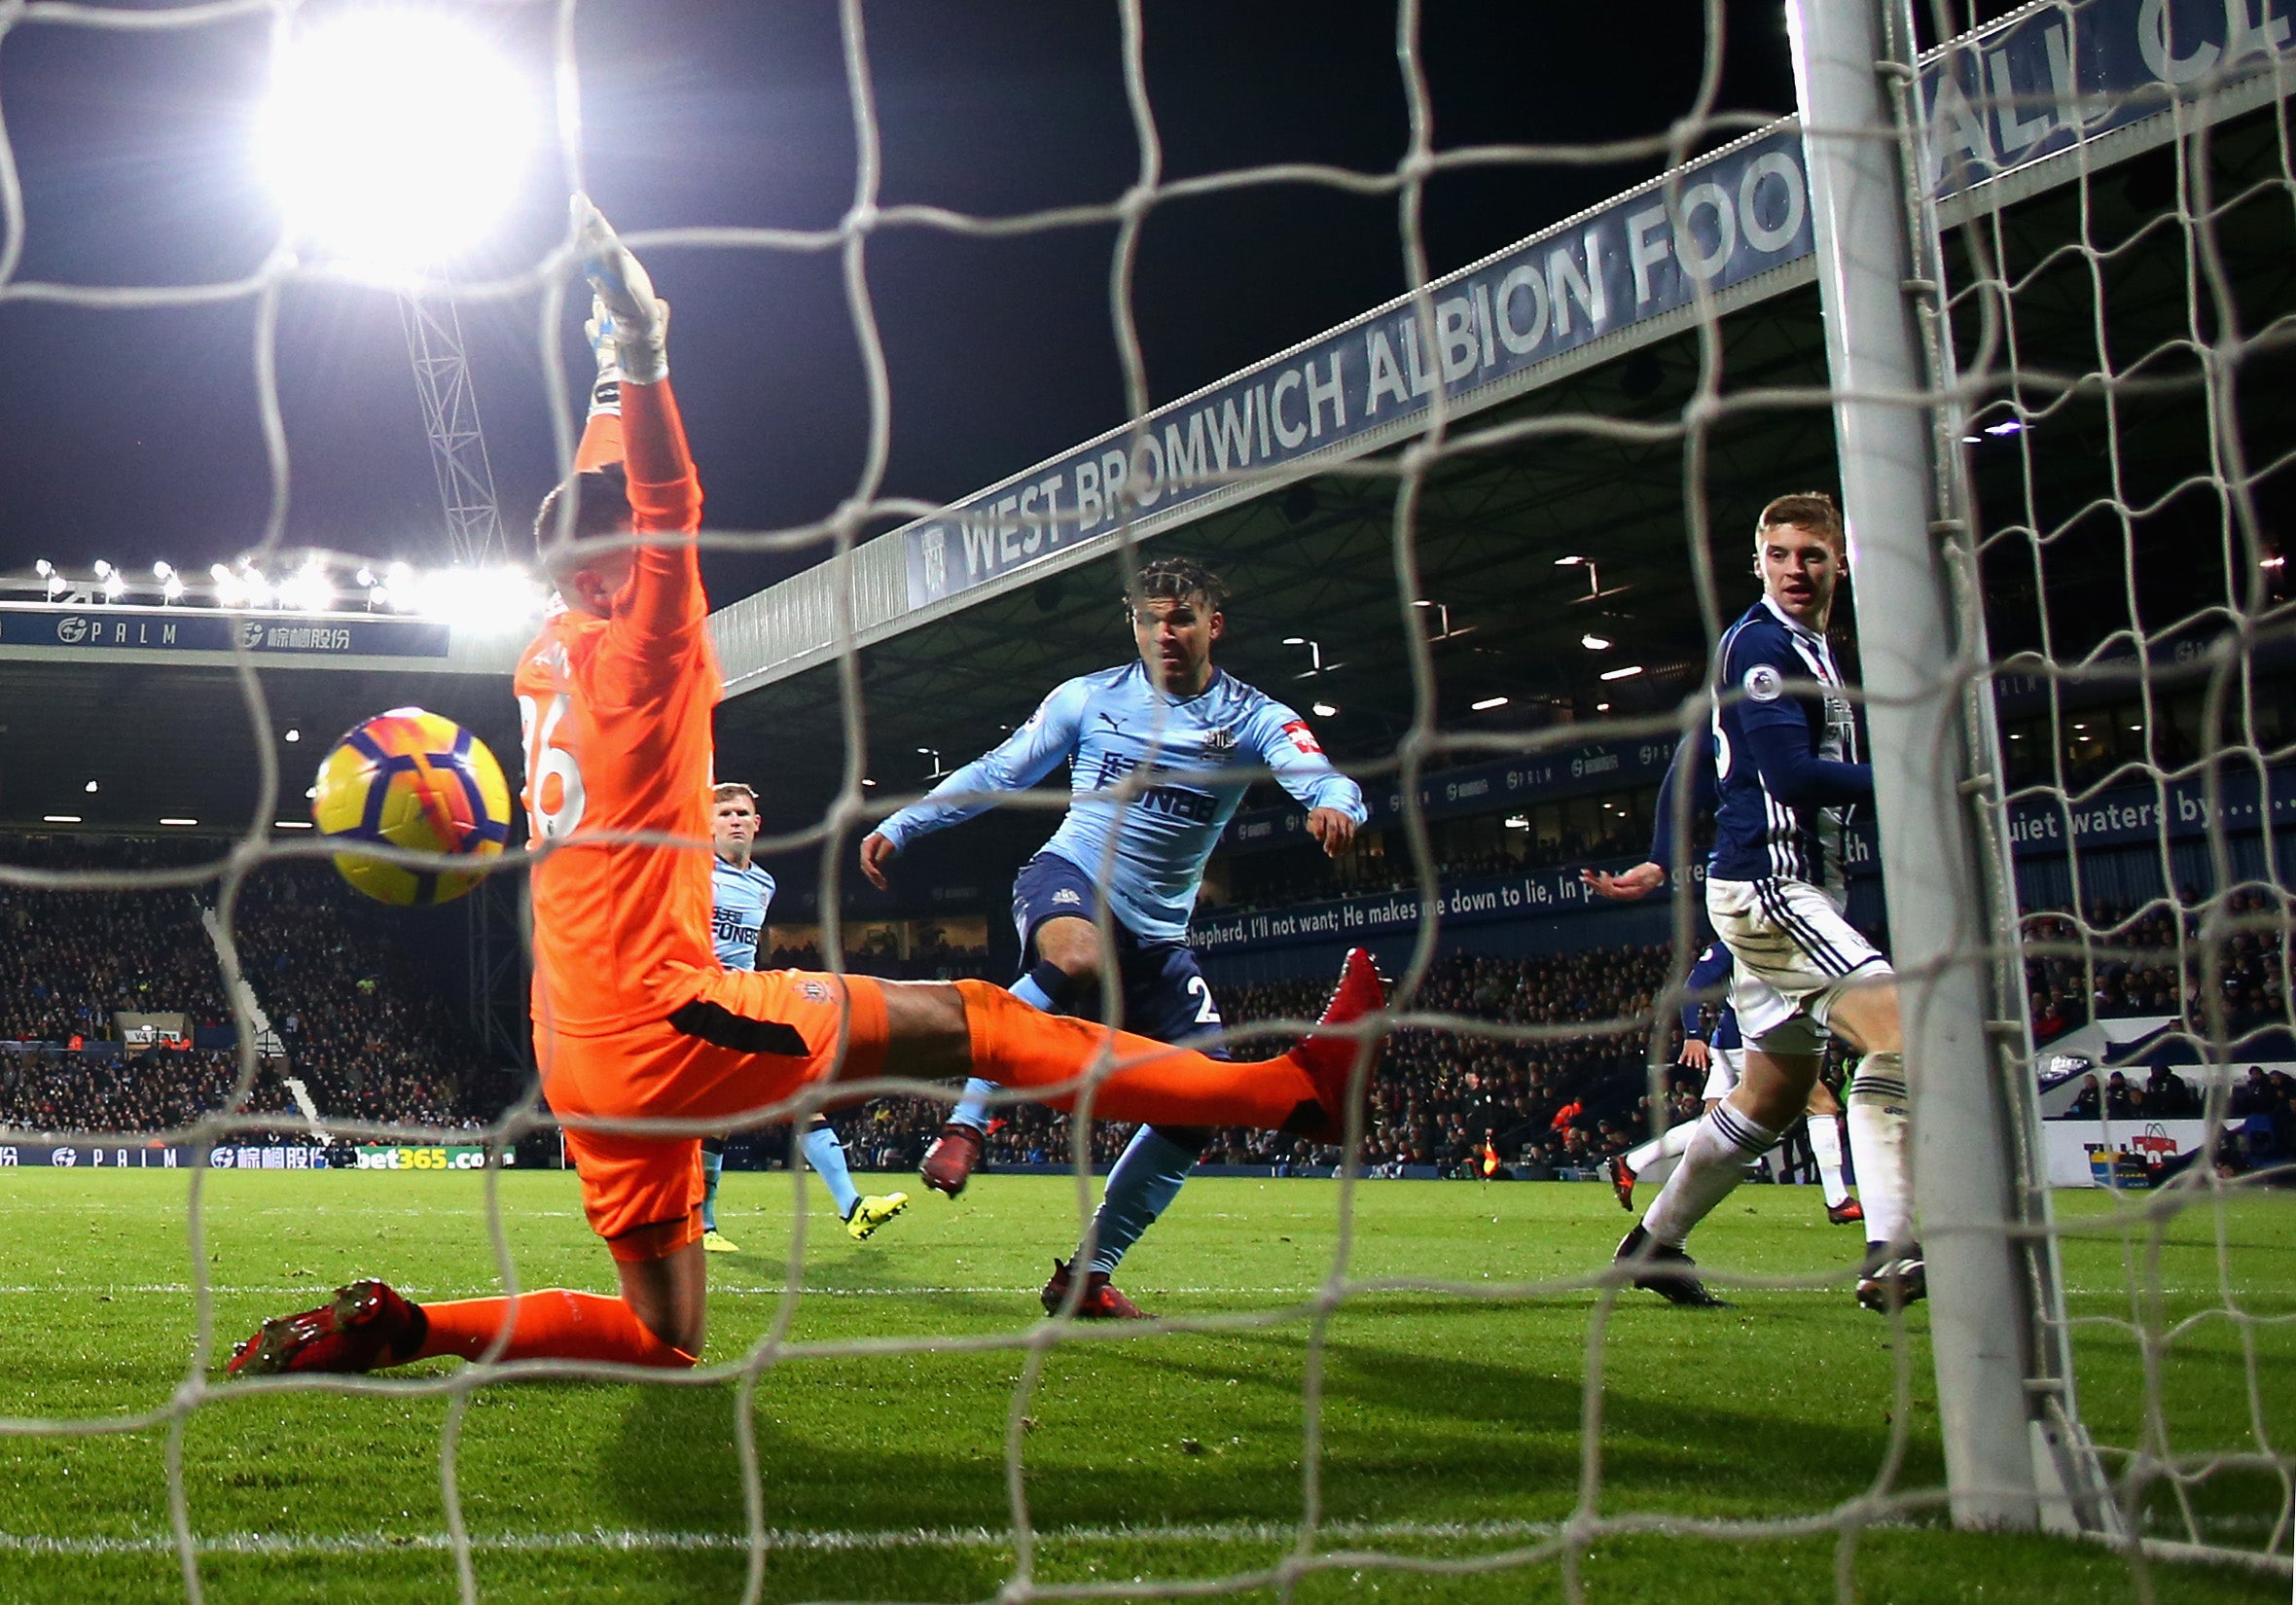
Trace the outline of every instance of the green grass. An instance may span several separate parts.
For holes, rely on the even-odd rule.
[[[957,1205],[927,1195],[868,1245],[848,1241],[813,1188],[804,1295],[755,1397],[766,1524],[783,1538],[767,1564],[767,1598],[980,1599],[1015,1575],[1003,1447],[1025,1350],[820,1354],[807,1347],[847,1339],[1022,1337],[1050,1261],[1075,1238],[1078,1195],[1068,1181],[987,1176]],[[1303,1511],[1303,1385],[1314,1335],[1302,1310],[1336,1252],[1335,1185],[1200,1179],[1127,1264],[1124,1286],[1163,1314],[1238,1317],[1235,1330],[1145,1337],[1097,1331],[1047,1353],[1021,1437],[1039,1584],[1194,1579],[1277,1564]],[[1322,1549],[1391,1556],[1343,1559],[1303,1583],[1301,1597],[1562,1599],[1562,1569],[1551,1554],[1484,1579],[1400,1571],[1391,1557],[1455,1561],[1541,1549],[1579,1503],[1592,1292],[1508,1298],[1398,1290],[1354,1295],[1331,1317],[1323,1355]],[[1898,1335],[1836,1288],[1743,1293],[1731,1313],[1676,1311],[1642,1294],[1619,1302],[1602,1336],[1600,1513],[1773,1521],[1819,1516],[1869,1489],[1894,1451],[1897,1489],[1933,1490],[1943,1479],[1923,1309]],[[470,1394],[456,1463],[484,1599],[735,1599],[742,1583],[744,1516],[731,1384],[671,1387],[526,1381]],[[208,1601],[435,1600],[454,1595],[439,1458],[453,1364],[436,1362],[383,1396],[225,1388],[191,1413],[183,1436],[184,1481]],[[2156,1256],[2095,1196],[2072,1196],[2066,1275],[2076,1313],[2132,1323],[2080,1329],[2083,1411],[2102,1445],[2241,1452],[2296,1436],[2296,1238],[2285,1199],[2246,1198],[2203,1210],[2172,1222]],[[0,1415],[96,1423],[164,1409],[185,1378],[196,1334],[183,1175],[0,1170]],[[266,1315],[308,1304],[353,1274],[381,1274],[417,1298],[493,1291],[481,1179],[457,1174],[212,1174],[204,1213],[219,1355]],[[0,1599],[182,1599],[168,1530],[165,1425],[0,1441]],[[1351,1269],[1358,1278],[1437,1278],[1469,1286],[1557,1281],[1599,1266],[1627,1222],[1601,1187],[1375,1183],[1360,1189]],[[1864,1601],[2139,1599],[2141,1587],[2121,1555],[2077,1542],[1955,1534],[1924,1505],[1860,1536],[1846,1559]],[[1585,1554],[1589,1600],[1834,1600],[1837,1537],[1609,1535]],[[729,1176],[721,1224],[747,1252],[714,1258],[709,1363],[738,1361],[782,1312],[793,1198],[788,1176]],[[1745,1189],[1701,1233],[1705,1263],[1771,1276],[1843,1265],[1855,1233],[1824,1226],[1812,1190]],[[523,1284],[611,1289],[611,1265],[582,1223],[570,1175],[505,1177],[505,1222]],[[2187,1493],[2209,1535],[2257,1547],[2281,1498],[2277,1479],[2224,1472]],[[2288,1583],[2225,1566],[2149,1566],[2154,1599],[2281,1599]],[[2142,1332],[2184,1323],[2159,1359],[2158,1415],[2147,1420]],[[2260,1324],[2202,1318],[2227,1292]],[[2151,1506],[2157,1531],[2183,1534],[2166,1494]]]

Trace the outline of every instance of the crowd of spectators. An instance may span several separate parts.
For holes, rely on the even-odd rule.
[[[54,889],[0,885],[0,1041],[24,1045],[0,1056],[0,1124],[41,1132],[164,1131],[223,1106],[237,1076],[237,1055],[214,1043],[235,1021],[225,998],[220,960],[200,915],[217,898],[215,881],[128,889]],[[261,1038],[258,1073],[243,1112],[297,1114],[285,1079],[300,1079],[323,1118],[451,1127],[479,1127],[517,1094],[519,1073],[489,1065],[475,1039],[381,909],[366,907],[322,862],[272,863],[243,882],[233,924],[242,971],[274,1038]],[[9,862],[56,870],[164,871],[213,857],[214,843],[24,838],[0,842]],[[112,1047],[121,1011],[182,1016],[199,1047]]]
[[[2272,894],[2259,887],[2237,891],[2225,902],[2223,934],[2211,945],[2204,940],[2203,915],[2155,907],[2140,910],[2099,903],[2091,907],[2084,922],[2061,911],[2027,916],[2027,978],[2037,1037],[2045,1043],[2094,1019],[2154,1016],[2177,1018],[2185,1029],[2205,1034],[2212,1028],[2206,989],[2213,981],[2229,1041],[2276,1026],[2290,1027],[2287,913]]]
[[[1238,855],[1230,861],[1227,890],[1223,896],[1208,883],[1199,904],[1203,910],[1236,912],[1311,902],[1415,892],[1419,883],[1416,864],[1399,850],[1382,854],[1357,851],[1332,862],[1309,848],[1262,855]],[[1621,817],[1619,824],[1589,837],[1571,829],[1558,838],[1521,835],[1510,848],[1437,850],[1432,857],[1437,877],[1442,884],[1638,857],[1648,849],[1649,826]],[[1400,843],[1401,831],[1387,832],[1389,840]]]

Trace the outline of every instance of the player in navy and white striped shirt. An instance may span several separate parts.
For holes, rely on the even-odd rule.
[[[713,786],[713,944],[718,962],[729,969],[753,970],[776,887],[772,875],[750,858],[760,822],[753,790],[744,784],[730,782]],[[841,1137],[824,1114],[814,1113],[800,1144],[809,1164],[823,1179],[850,1236],[863,1241],[908,1206],[905,1193],[863,1196],[852,1181]],[[723,1138],[705,1138],[702,1142],[705,1189],[702,1206],[705,1251],[718,1253],[738,1252],[737,1246],[718,1230],[714,1206],[722,1175]]]
[[[1708,686],[1714,700],[1707,741],[1685,741],[1660,796],[1661,836],[1653,860],[1616,876],[1589,874],[1588,884],[1603,896],[1637,898],[1665,881],[1678,788],[1710,786],[1716,836],[1704,893],[1709,921],[1736,963],[1730,998],[1748,1048],[1740,1087],[1696,1124],[1680,1164],[1617,1256],[1646,1267],[1635,1281],[1680,1303],[1712,1302],[1682,1247],[1690,1230],[1742,1179],[1746,1162],[1774,1146],[1810,1098],[1829,1037],[1838,1034],[1861,1053],[1848,1087],[1848,1123],[1870,1249],[1856,1296],[1876,1310],[1924,1296],[1926,1271],[1915,1239],[1907,1138],[1909,1105],[1897,990],[1888,963],[1847,919],[1842,839],[1852,809],[1872,800],[1872,767],[1856,760],[1852,707],[1825,633],[1848,549],[1839,514],[1829,496],[1807,492],[1774,499],[1756,519],[1755,565],[1765,595],[1725,633]]]
[[[1015,879],[1014,911],[1027,971],[1010,990],[1036,1008],[1059,1014],[1094,1007],[1102,968],[1115,970],[1128,1027],[1180,1043],[1222,1027],[1211,990],[1185,940],[1206,863],[1251,781],[1250,770],[1266,770],[1309,809],[1308,832],[1334,857],[1346,847],[1367,812],[1358,785],[1333,768],[1309,726],[1294,710],[1214,667],[1210,653],[1224,626],[1218,578],[1187,559],[1161,559],[1141,569],[1137,606],[1127,596],[1137,660],[1062,683],[1005,743],[947,777],[923,801],[892,815],[861,844],[862,871],[881,888],[890,858],[913,839],[986,811],[994,794],[1030,788],[1066,763],[1073,801],[1058,829]],[[1111,1172],[1093,1228],[1078,1316],[1128,1318],[1141,1313],[1110,1281],[1121,1258],[1174,1198],[1211,1133],[1200,1128],[1141,1126]],[[993,1084],[975,1080],[922,1163],[925,1184],[954,1196],[981,1154]],[[1075,1261],[1059,1262],[1041,1298],[1050,1311],[1066,1302]],[[1117,951],[1104,955],[1094,914],[1106,903]]]
[[[1735,966],[1728,946],[1717,941],[1705,947],[1684,981],[1686,995],[1680,1017],[1683,1040],[1678,1062],[1706,1073],[1702,1098],[1704,1111],[1725,1100],[1736,1088],[1742,1072],[1743,1044],[1737,1016],[1725,994],[1718,1005],[1709,1001],[1716,991],[1727,987]],[[1862,1206],[1848,1194],[1839,1125],[1842,1106],[1822,1080],[1812,1089],[1807,1112],[1807,1131],[1828,1219],[1836,1226],[1863,1221]],[[1670,1125],[1664,1133],[1609,1160],[1610,1180],[1623,1207],[1632,1211],[1632,1194],[1638,1176],[1665,1159],[1678,1159],[1687,1149],[1696,1123]]]

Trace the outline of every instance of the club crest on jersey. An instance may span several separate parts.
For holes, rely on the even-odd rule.
[[[1320,756],[1323,750],[1310,728],[1304,721],[1294,720],[1284,724],[1281,728],[1284,734],[1288,735],[1297,749],[1305,754]]]
[[[1080,894],[1072,888],[1063,887],[1056,890],[1051,901],[1054,906],[1081,906],[1082,900]]]
[[[807,979],[799,983],[799,991],[807,1000],[816,1003],[826,1003],[832,1001],[832,992],[830,986],[822,981]]]
[[[1778,670],[1774,665],[1758,663],[1748,669],[1742,679],[1742,686],[1749,699],[1764,703],[1775,701],[1782,694],[1783,682]]]
[[[1206,731],[1202,737],[1202,750],[1205,755],[1222,754],[1234,751],[1237,746],[1237,737],[1232,728],[1220,727]]]

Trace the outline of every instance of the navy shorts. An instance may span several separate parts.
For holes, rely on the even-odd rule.
[[[1112,921],[1126,1030],[1179,1045],[1219,1029],[1223,1022],[1213,995],[1192,950],[1179,941],[1146,939]],[[1014,921],[1022,943],[1023,972],[1035,961],[1034,935],[1048,918],[1070,916],[1093,920],[1099,910],[1099,896],[1089,876],[1070,861],[1051,853],[1040,853],[1023,866],[1014,884]],[[1205,1049],[1210,1057],[1228,1057],[1224,1046]],[[1090,986],[1088,1009],[1097,999],[1097,984]]]

